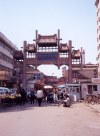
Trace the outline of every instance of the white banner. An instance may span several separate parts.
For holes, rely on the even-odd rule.
[[[99,84],[100,82],[100,78],[92,78],[92,83]]]

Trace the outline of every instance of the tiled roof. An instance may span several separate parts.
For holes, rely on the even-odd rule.
[[[38,43],[42,44],[41,43],[43,44],[48,43],[56,43],[57,41],[57,35],[55,34],[56,35],[52,35],[46,36],[38,35]]]
[[[34,50],[36,49],[36,48],[35,44],[28,44],[27,48],[26,46],[27,50],[31,50],[29,51]]]
[[[69,48],[67,44],[68,43],[64,44],[60,44],[60,50],[68,50]]]
[[[72,57],[80,57],[81,55],[81,54],[80,50],[73,50],[72,55]]]
[[[23,55],[22,51],[19,51],[15,50],[14,53],[14,58],[19,59],[23,59]]]

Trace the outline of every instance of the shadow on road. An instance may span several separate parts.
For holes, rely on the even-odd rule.
[[[58,107],[59,108],[64,106],[61,104],[52,103],[42,102],[42,105],[40,107],[38,106],[38,103],[36,102],[33,104],[27,103],[24,105],[20,105],[22,106],[18,105],[5,106],[1,106],[0,109],[0,113],[5,112],[17,112],[27,110],[32,110],[36,109],[36,107],[42,108],[41,107]],[[73,108],[73,106],[72,106],[69,108]],[[64,107],[64,108],[68,108],[68,107]],[[72,103],[72,105],[73,105],[73,104]]]

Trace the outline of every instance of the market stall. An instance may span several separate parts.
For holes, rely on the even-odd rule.
[[[16,104],[19,103],[21,97],[20,94],[10,95],[9,95],[4,94],[0,95],[0,105],[3,106],[11,106]]]

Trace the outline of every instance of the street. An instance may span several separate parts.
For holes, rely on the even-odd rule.
[[[74,103],[70,108],[64,107],[61,104],[60,106],[48,103],[43,102],[41,107],[38,107],[37,103],[33,104],[35,105],[27,104],[23,106],[9,107],[8,107],[5,109],[0,110],[0,136],[100,136],[100,113],[96,112],[91,108],[87,106],[83,103]]]

